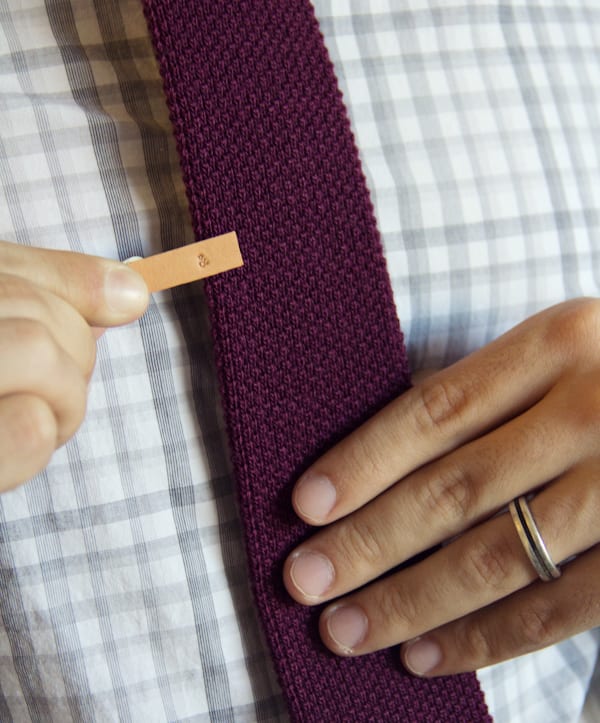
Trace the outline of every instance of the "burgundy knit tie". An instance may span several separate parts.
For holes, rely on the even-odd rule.
[[[303,470],[327,448],[407,387],[409,379],[406,357],[372,209],[343,103],[312,7],[307,0],[144,0],[178,144],[197,239],[236,229],[246,266],[206,282],[213,324],[215,351],[255,598],[292,719],[300,721],[481,721],[490,719],[474,674],[428,681],[411,678],[400,670],[397,650],[351,659],[339,659],[325,650],[316,633],[317,612],[294,603],[282,588],[282,560],[308,533],[291,510],[291,487]]]

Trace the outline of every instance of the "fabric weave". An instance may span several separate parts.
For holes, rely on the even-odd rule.
[[[210,280],[205,286],[211,310],[217,362],[256,602],[293,719],[305,721],[392,721],[489,720],[486,706],[474,674],[424,682],[402,673],[391,651],[357,659],[334,659],[317,639],[316,612],[293,603],[283,589],[280,572],[285,556],[308,532],[291,511],[290,487],[310,461],[409,385],[408,365],[372,209],[342,100],[312,7],[306,0],[220,3],[146,0],[145,5],[175,130],[196,236],[200,238],[236,229],[245,261],[244,268]]]

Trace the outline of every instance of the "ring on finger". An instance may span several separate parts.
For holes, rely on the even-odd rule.
[[[548,582],[561,576],[561,570],[553,561],[549,553],[533,517],[525,496],[520,496],[512,501],[509,506],[512,519],[522,544],[528,557],[541,580]]]

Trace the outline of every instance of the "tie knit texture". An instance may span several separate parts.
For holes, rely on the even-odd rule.
[[[292,720],[311,722],[359,721],[484,721],[490,718],[474,674],[431,680],[417,680],[401,671],[397,649],[353,659],[336,658],[323,647],[317,632],[318,611],[298,605],[285,593],[281,575],[283,559],[310,531],[292,512],[291,488],[303,470],[325,450],[409,386],[407,360],[373,212],[345,108],[312,6],[305,0],[143,0],[162,75],[181,160],[195,234],[199,240],[235,229],[238,234],[245,266],[209,280],[205,285],[212,320],[215,354],[254,595]]]

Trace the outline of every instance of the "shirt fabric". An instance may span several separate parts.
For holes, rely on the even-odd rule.
[[[0,720],[136,720],[286,720],[287,716],[260,632],[249,590],[201,285],[156,294],[141,322],[109,331],[101,338],[85,422],[73,440],[55,454],[47,469],[30,482],[0,499]],[[563,3],[421,2],[313,0],[348,108],[380,226],[397,307],[414,369],[446,365],[477,348],[538,309],[577,295],[599,295],[600,152],[594,142],[600,131],[599,59],[600,13],[593,2]],[[149,254],[192,240],[184,191],[158,72],[138,0],[46,0],[0,1],[0,223],[0,237],[19,243],[80,251],[115,258]],[[575,721],[579,715],[598,652],[599,631],[590,631],[543,651],[479,672],[488,703],[496,721]]]

